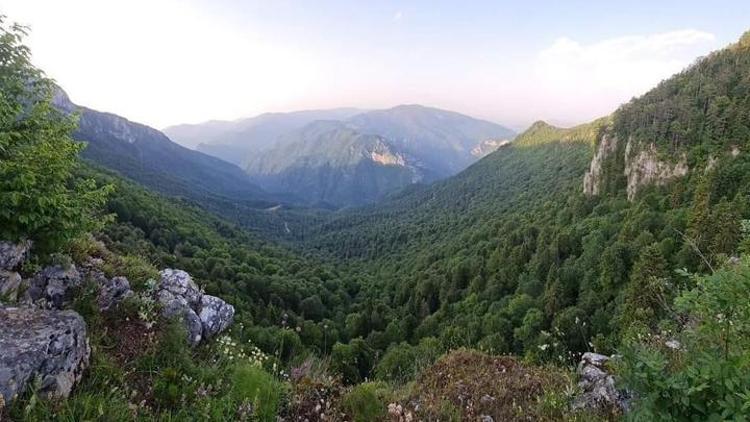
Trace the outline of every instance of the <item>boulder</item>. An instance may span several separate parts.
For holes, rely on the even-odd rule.
[[[73,311],[44,310],[33,308],[0,307],[0,319],[2,326],[0,333],[0,393],[5,403],[9,403],[35,383],[39,394],[45,397],[67,397],[75,384],[79,381],[89,362],[90,349],[86,333],[86,325],[82,317]]]
[[[158,300],[162,307],[162,316],[166,318],[179,318],[184,324],[187,334],[188,343],[192,346],[199,344],[203,337],[203,326],[201,321],[197,314],[190,306],[186,299],[181,296],[177,296],[166,290],[160,290],[157,294]]]
[[[591,410],[612,409],[624,412],[628,410],[630,398],[627,392],[618,390],[615,385],[615,377],[609,373],[606,365],[610,358],[604,355],[588,352],[583,355],[577,369],[580,380],[578,385],[582,392],[579,396],[574,399],[571,407],[575,410],[587,409]]]
[[[68,268],[57,265],[56,266],[48,267],[34,275],[29,285],[28,294],[32,302],[36,303],[41,300],[45,300],[49,307],[57,309],[61,309],[72,297],[72,289],[81,285],[82,281],[81,276],[73,264]]]
[[[232,323],[235,311],[234,307],[228,304],[224,301],[216,297],[208,295],[203,295],[201,299],[199,317],[203,327],[203,336],[207,338],[212,337],[228,328]]]
[[[99,291],[97,300],[100,311],[106,311],[114,308],[125,299],[133,295],[128,279],[122,276],[109,279],[103,276],[98,279]]]
[[[192,309],[196,307],[200,304],[200,299],[203,294],[187,272],[180,270],[170,269],[161,270],[161,279],[159,289],[171,292],[173,295],[183,297],[190,305]]]
[[[189,274],[180,270],[166,269],[161,272],[161,279],[156,291],[156,297],[162,308],[162,316],[169,318],[177,318],[181,319],[187,331],[188,343],[193,346],[197,345],[204,339],[212,337],[226,329],[232,323],[235,311],[233,306],[228,304],[220,298],[203,294]]]
[[[5,241],[0,241],[0,269],[9,271],[14,269],[20,265],[27,258],[31,245],[30,241],[19,242],[18,244]]]
[[[22,279],[19,273],[4,270],[0,270],[0,301],[6,299],[12,302],[17,301],[18,292]]]

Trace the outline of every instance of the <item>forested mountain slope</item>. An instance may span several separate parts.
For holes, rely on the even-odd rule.
[[[233,121],[213,121],[197,124],[188,124],[172,126],[164,129],[164,133],[180,144],[214,156],[242,167],[246,164],[247,160],[259,152],[272,148],[279,137],[299,129],[310,123],[320,120],[344,120],[363,111],[353,108],[338,108],[329,110],[311,110],[283,113],[265,113],[255,117]]]
[[[509,142],[516,134],[500,125],[453,112],[419,105],[401,105],[389,109],[369,111],[342,109],[265,114],[255,118],[231,122],[209,122],[197,125],[183,125],[164,129],[169,133],[188,143],[194,144],[199,137],[206,137],[197,149],[238,164],[259,184],[274,192],[302,197],[309,203],[330,203],[339,206],[359,205],[377,200],[410,184],[431,181],[454,175],[500,144]],[[380,146],[374,147],[373,140],[377,138]],[[356,165],[352,165],[355,155],[358,159]]]
[[[81,131],[124,157],[108,170],[76,156],[84,147],[72,139],[76,122],[50,105],[54,85],[31,65],[21,27],[4,25],[0,16],[0,127],[0,240],[2,256],[0,308],[5,312],[76,317],[80,330],[88,368],[72,377],[47,377],[46,382],[65,384],[67,400],[47,400],[33,384],[19,396],[3,393],[0,416],[23,420],[278,420],[520,420],[610,420],[627,410],[632,420],[745,420],[750,408],[750,64],[750,33],[738,43],[705,58],[604,119],[565,130],[538,121],[515,142],[493,152],[457,175],[429,186],[413,185],[377,205],[328,213],[270,207],[261,211],[229,199],[198,200],[235,175],[233,169],[196,191],[153,170],[156,163],[140,156],[140,139],[150,139],[153,131],[118,118],[82,110]],[[189,270],[203,289],[236,306],[235,324],[218,338],[191,348],[184,342],[193,316],[203,331],[204,293],[182,301],[200,301],[199,313],[164,313],[180,300],[153,289],[163,267]],[[593,415],[575,408],[576,383],[568,369],[591,351],[613,356],[587,355],[602,364],[593,370],[578,366],[582,376],[598,375],[603,385],[579,384],[581,390],[606,390],[612,401],[593,400]],[[68,280],[74,264],[81,269],[99,267],[106,283],[125,275],[133,288],[113,310],[100,307],[101,280]],[[70,293],[65,309],[50,310],[47,302],[26,301],[23,282],[36,290],[47,274],[66,273],[45,287]],[[2,374],[17,370],[27,345],[0,348]],[[264,222],[286,235],[291,244],[280,246],[245,230]],[[44,336],[36,353],[57,360],[58,342]],[[200,167],[179,149],[151,151],[144,151]],[[30,256],[5,258],[27,240],[35,243]],[[19,334],[39,334],[16,322]],[[15,390],[16,380],[5,376],[0,381]],[[194,289],[184,278],[177,290]]]
[[[150,127],[129,121],[117,115],[100,112],[73,104],[62,90],[57,90],[54,101],[56,106],[68,112],[79,113],[78,127],[74,135],[76,139],[87,143],[83,157],[116,171],[127,177],[165,194],[185,196],[195,200],[204,200],[220,197],[229,198],[238,202],[257,202],[261,205],[271,203],[270,196],[257,186],[237,167],[221,160],[183,147],[173,142],[162,133]]]
[[[453,112],[415,104],[413,105],[401,105],[388,109],[371,111],[354,116],[346,121],[363,133],[383,136],[399,148],[420,160],[424,166],[440,177],[447,177],[460,171],[478,159],[471,153],[474,148],[489,140],[510,140],[515,136],[514,132],[500,125]]]
[[[306,242],[369,274],[371,301],[395,312],[401,321],[410,321],[410,328],[404,332],[385,330],[374,321],[370,308],[361,308],[356,332],[376,342],[389,335],[388,341],[412,340],[437,334],[443,342],[454,347],[478,344],[501,353],[520,353],[542,359],[557,359],[590,349],[614,352],[637,326],[649,331],[670,315],[669,304],[676,295],[693,284],[673,272],[677,268],[692,272],[712,271],[739,250],[741,220],[749,215],[747,196],[750,192],[750,158],[748,154],[750,49],[746,35],[741,42],[708,56],[640,98],[631,101],[608,118],[572,129],[559,129],[538,122],[510,146],[500,149],[451,179],[400,194],[383,205],[342,213],[323,225]]]
[[[283,137],[278,146],[251,158],[247,165],[247,172],[254,180],[270,192],[287,192],[315,204],[326,203],[341,206],[370,203],[380,199],[387,194],[414,183],[430,180],[430,171],[420,167],[419,162],[398,149],[386,139],[376,135],[363,134],[338,121],[318,121]]]

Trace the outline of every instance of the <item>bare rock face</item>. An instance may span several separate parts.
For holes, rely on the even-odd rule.
[[[64,268],[58,265],[46,268],[38,273],[31,279],[29,288],[27,293],[32,302],[37,303],[43,299],[49,307],[56,309],[60,309],[72,299],[72,290],[82,284],[82,278],[76,267],[72,265],[68,268]]]
[[[629,406],[629,397],[627,393],[619,390],[615,387],[615,380],[613,376],[607,372],[606,363],[611,359],[604,355],[589,352],[584,354],[578,366],[577,371],[580,377],[579,386],[582,390],[582,394],[575,398],[572,404],[574,410],[588,409],[592,410],[599,409],[616,409],[623,412],[628,410]]]
[[[74,386],[80,379],[89,362],[90,352],[85,323],[81,316],[72,311],[45,310],[30,308],[0,307],[0,320],[2,324],[0,331],[0,394],[7,405],[38,379],[39,393],[47,397],[67,397]]]
[[[653,184],[660,186],[674,179],[687,175],[688,171],[687,159],[684,154],[680,157],[679,161],[673,164],[659,159],[657,153],[655,145],[651,144],[645,149],[641,150],[637,153],[632,153],[632,143],[630,140],[626,146],[625,157],[625,166],[624,173],[627,178],[627,191],[628,199],[632,201],[641,187]]]
[[[166,269],[161,272],[161,281],[157,288],[157,299],[162,307],[162,316],[169,318],[180,318],[185,325],[188,343],[193,346],[197,345],[204,339],[210,338],[223,331],[231,325],[235,311],[233,306],[228,304],[220,298],[203,294],[187,272],[173,269]]]
[[[188,302],[184,297],[176,295],[167,290],[160,290],[157,294],[157,298],[162,307],[162,316],[166,318],[179,318],[184,324],[187,334],[187,341],[191,346],[195,346],[199,344],[203,338],[203,326],[201,321],[197,314],[190,306]]]
[[[627,195],[629,200],[633,200],[641,188],[650,185],[661,186],[677,178],[685,176],[688,172],[687,159],[684,153],[680,156],[678,161],[674,163],[660,159],[655,145],[651,143],[644,147],[635,145],[632,139],[629,139],[624,149],[624,169],[621,164],[619,170],[627,179]],[[583,182],[583,192],[588,196],[595,196],[600,194],[602,181],[605,176],[603,163],[617,151],[618,143],[618,138],[604,134],[601,139]]]
[[[601,181],[603,176],[603,161],[616,151],[618,142],[617,138],[612,136],[604,135],[602,137],[595,154],[590,164],[590,168],[584,176],[583,190],[586,195],[591,196],[595,196],[599,194]]]
[[[191,307],[195,307],[200,303],[200,299],[203,294],[187,272],[180,270],[170,269],[166,269],[161,272],[161,282],[158,289],[168,291],[174,295],[184,298],[189,303]]]

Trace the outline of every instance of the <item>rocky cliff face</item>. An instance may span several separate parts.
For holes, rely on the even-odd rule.
[[[634,200],[640,190],[645,187],[651,185],[662,186],[677,178],[686,176],[689,170],[685,153],[681,154],[676,162],[667,161],[661,158],[654,143],[650,143],[644,146],[634,143],[632,139],[628,139],[624,149],[618,149],[620,141],[616,136],[606,133],[600,138],[588,172],[584,175],[583,186],[583,192],[588,196],[598,196],[601,192],[606,177],[616,177],[618,173],[624,175],[627,181],[627,196],[630,201]],[[611,166],[606,165],[611,162],[615,162]],[[623,154],[619,158],[618,154]]]
[[[624,173],[627,178],[627,193],[628,199],[632,201],[642,187],[653,184],[660,186],[665,184],[674,179],[687,175],[688,171],[687,160],[684,152],[676,163],[672,163],[659,159],[655,145],[651,143],[644,149],[636,151],[630,139],[625,147],[625,166]]]
[[[618,141],[616,137],[604,134],[602,137],[590,165],[589,171],[584,175],[583,188],[584,193],[589,196],[593,196],[598,195],[600,191],[600,187],[603,175],[603,162],[616,151]]]

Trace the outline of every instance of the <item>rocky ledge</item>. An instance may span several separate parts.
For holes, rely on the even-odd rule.
[[[0,320],[3,326],[0,332],[0,396],[7,405],[32,384],[37,389],[37,393],[44,397],[67,397],[75,383],[79,381],[89,361],[90,349],[86,331],[86,325],[81,316],[72,311],[43,310],[31,308],[0,307]]]

